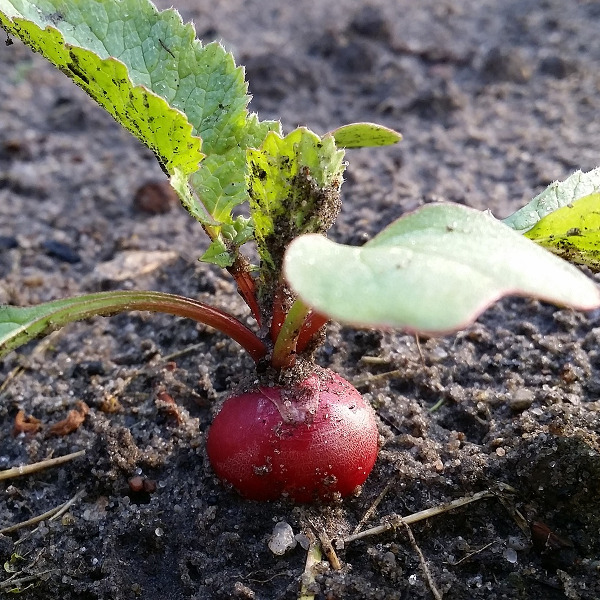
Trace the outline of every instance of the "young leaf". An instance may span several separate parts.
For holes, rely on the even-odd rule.
[[[538,221],[530,230],[526,232],[525,236],[572,263],[582,264],[586,265],[596,272],[600,271],[600,194],[594,193],[556,210]]]
[[[524,233],[530,229],[539,221],[554,211],[573,203],[577,200],[593,193],[600,192],[600,167],[588,172],[577,171],[562,182],[555,182],[551,184],[541,193],[526,205],[505,219],[504,223],[517,231]]]
[[[304,233],[325,232],[333,224],[340,208],[339,191],[345,166],[343,161],[344,151],[338,150],[332,135],[321,138],[306,128],[298,128],[283,138],[275,132],[268,133],[260,149],[248,149],[250,208],[255,227],[255,235],[261,260],[278,277],[284,249],[292,239]]]
[[[255,360],[261,359],[266,353],[266,348],[256,335],[235,318],[220,310],[195,300],[179,296],[157,292],[116,291],[98,293],[50,302],[30,307],[0,306],[0,357],[52,329],[61,327],[68,323],[98,315],[106,316],[133,310],[160,312],[191,318],[211,326],[225,333],[240,344]]]
[[[218,238],[222,224],[233,224],[232,209],[247,198],[245,187],[246,146],[258,146],[268,131],[280,127],[276,122],[260,123],[255,115],[248,115],[247,108],[249,98],[242,68],[235,66],[232,56],[217,42],[204,46],[196,40],[193,25],[183,25],[180,15],[173,9],[159,12],[149,0],[86,0],[0,0],[0,25],[42,54],[71,78],[122,124],[152,149],[168,174],[183,203],[192,215],[208,227],[212,239]],[[207,158],[199,172],[200,142]],[[189,176],[197,171],[192,182],[192,191],[188,187]]]
[[[500,297],[511,294],[537,297],[543,300],[580,309],[600,307],[600,292],[594,283],[575,268],[528,240],[487,214],[456,204],[437,204],[426,206],[396,221],[361,248],[337,244],[319,235],[301,236],[290,245],[284,261],[285,274],[290,286],[304,302],[320,313],[347,324],[374,327],[396,327],[427,334],[442,334],[462,329]]]
[[[365,122],[345,125],[334,130],[329,134],[334,137],[337,147],[352,148],[370,147],[390,145],[394,144],[402,140],[402,135],[391,129],[381,125]]]

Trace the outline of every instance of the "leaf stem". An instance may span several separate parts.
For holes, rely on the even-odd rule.
[[[297,341],[307,317],[311,310],[309,306],[305,304],[300,299],[296,299],[292,305],[288,313],[282,326],[274,346],[271,362],[272,366],[277,369],[281,369],[290,367],[294,364],[296,355]]]
[[[286,317],[285,295],[284,291],[285,283],[280,279],[276,287],[273,295],[272,308],[270,332],[270,336],[273,343],[275,343],[278,337]]]
[[[256,363],[266,355],[267,348],[257,335],[244,325],[239,320],[220,309],[186,297],[158,292],[138,291],[115,291],[91,294],[64,300],[60,300],[32,307],[21,308],[8,306],[0,307],[0,316],[4,315],[4,322],[15,324],[9,333],[0,337],[0,356],[52,328],[60,327],[70,322],[85,319],[96,315],[106,316],[132,310],[160,312],[189,318],[210,326],[229,336],[244,348]]]
[[[235,255],[233,264],[226,269],[236,282],[238,291],[250,309],[260,329],[261,323],[261,313],[256,294],[256,284],[250,273],[250,263],[248,259],[238,251],[240,250],[236,248],[232,250]],[[219,237],[218,229],[210,225],[203,224],[203,229],[212,242],[216,241]]]
[[[304,351],[318,331],[329,322],[329,318],[322,314],[317,312],[311,311],[306,320],[298,337],[297,344],[297,352],[301,352]]]
[[[163,312],[175,315],[186,317],[213,327],[230,337],[244,348],[253,359],[257,362],[266,355],[267,349],[263,342],[249,329],[234,317],[215,307],[184,297],[166,294],[161,294],[156,303],[150,301],[144,309],[145,302],[140,300],[140,307],[136,310],[145,310]]]
[[[250,309],[259,327],[261,326],[261,312],[257,301],[256,290],[256,284],[250,273],[250,266],[248,260],[238,252],[233,265],[227,269],[234,279],[238,287],[238,291]]]

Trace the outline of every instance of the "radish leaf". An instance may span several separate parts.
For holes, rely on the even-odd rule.
[[[135,47],[134,7],[124,8],[124,14],[131,13],[130,21],[113,12],[123,5],[112,3],[90,3],[86,11],[80,12],[77,4],[43,0],[36,2],[0,0],[0,23],[7,32],[20,38],[45,57],[80,86],[118,121],[152,150],[166,172],[172,176],[178,174],[185,178],[196,170],[202,158],[200,138],[196,135],[190,122],[179,110],[170,107],[165,98],[152,91],[152,74],[134,68],[131,64],[144,65],[144,58],[139,40]],[[153,61],[158,68],[160,64],[157,52]],[[168,91],[164,82],[162,88],[164,95]],[[154,75],[158,80],[160,71]],[[112,56],[120,56],[119,61]]]
[[[118,2],[103,0],[0,0],[0,25],[10,34],[18,37],[49,60],[67,75],[154,152],[186,208],[197,219],[208,227],[212,240],[219,238],[222,225],[233,225],[236,220],[231,213],[234,207],[248,199],[245,188],[246,146],[258,146],[268,131],[280,128],[277,122],[259,122],[255,115],[249,115],[247,109],[249,98],[242,68],[236,67],[232,57],[218,42],[204,46],[196,40],[193,25],[183,25],[180,15],[173,9],[159,12],[149,0],[122,0]],[[204,153],[206,157],[199,170]]]
[[[600,292],[594,283],[575,268],[531,242],[488,214],[455,204],[433,204],[424,207],[394,222],[364,246],[354,247],[337,244],[319,235],[302,236],[293,242],[286,253],[284,269],[288,283],[304,302],[326,316],[347,324],[372,327],[395,327],[427,334],[444,334],[464,328],[497,299],[512,294],[536,297],[547,301],[580,309],[600,307]]]
[[[579,199],[550,213],[535,224],[530,230],[526,232],[525,236],[570,262],[586,265],[595,272],[600,271],[600,193],[594,193]]]
[[[555,182],[550,185],[530,202],[504,220],[505,224],[518,231],[524,233],[530,229],[539,221],[551,213],[574,202],[578,199],[593,193],[600,192],[600,167],[588,172],[577,171],[562,182]]]
[[[337,150],[333,135],[327,135],[322,138],[305,128],[298,128],[283,138],[275,132],[268,133],[260,149],[248,149],[250,206],[258,249],[263,265],[278,273],[284,249],[293,238],[305,233],[323,233],[333,224],[340,208],[339,191],[345,166],[343,161],[344,150]]]
[[[395,131],[381,125],[365,122],[346,125],[338,128],[329,133],[334,137],[337,146],[345,148],[355,148],[381,146],[394,144],[402,140],[402,135]]]

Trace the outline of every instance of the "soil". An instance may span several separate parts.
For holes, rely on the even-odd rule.
[[[360,494],[330,506],[246,502],[216,481],[205,456],[204,435],[221,401],[252,370],[252,363],[233,342],[200,325],[166,316],[132,314],[74,324],[7,357],[0,365],[0,469],[84,449],[85,455],[61,467],[1,482],[0,527],[14,525],[81,495],[62,517],[0,535],[1,591],[7,592],[11,568],[18,574],[13,585],[26,599],[296,599],[307,553],[300,545],[279,556],[267,546],[275,524],[285,520],[297,535],[314,527],[335,539],[377,524],[392,514],[407,515],[491,488],[499,494],[412,525],[413,544],[403,526],[338,547],[341,569],[322,563],[313,588],[315,599],[415,599],[441,597],[448,599],[600,599],[600,312],[581,314],[514,297],[489,309],[473,326],[458,335],[419,341],[403,333],[362,331],[332,325],[317,360],[355,383],[378,412],[382,445],[379,460]],[[264,118],[280,117],[287,130],[301,123],[321,133],[351,121],[375,121],[402,131],[405,140],[394,148],[350,152],[341,216],[332,233],[336,240],[359,245],[396,217],[429,201],[449,200],[507,216],[552,181],[597,166],[600,149],[599,3],[585,0],[425,0],[313,2],[177,0],[184,20],[194,20],[201,39],[221,39],[247,68],[253,107]],[[99,289],[150,288],[214,301],[249,323],[248,313],[228,278],[196,260],[206,246],[200,227],[163,192],[164,177],[153,157],[62,75],[16,41],[0,49],[0,302],[23,305]],[[84,422],[72,433],[53,436],[51,429],[82,401],[90,408]],[[38,433],[11,435],[19,408],[42,421]]]

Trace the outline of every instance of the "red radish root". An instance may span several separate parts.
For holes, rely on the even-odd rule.
[[[218,477],[229,483],[244,497],[255,500],[273,500],[286,497],[298,502],[308,502],[352,494],[366,479],[375,463],[378,447],[378,433],[374,412],[354,387],[343,378],[329,370],[318,369],[304,380],[289,389],[282,387],[261,387],[228,399],[216,417],[209,431],[207,443],[208,456]]]

